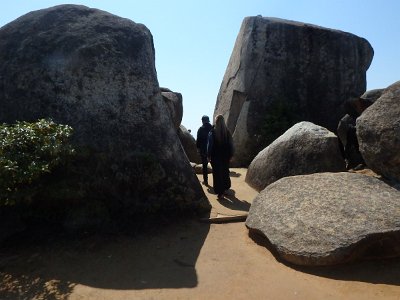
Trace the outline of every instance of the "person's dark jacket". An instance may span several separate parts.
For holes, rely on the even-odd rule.
[[[211,129],[212,129],[212,125],[209,123],[203,123],[203,125],[198,129],[197,136],[196,145],[200,152],[200,155],[206,156],[207,152],[208,135]]]

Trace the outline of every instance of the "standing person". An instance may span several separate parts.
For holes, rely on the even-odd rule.
[[[222,115],[216,115],[214,127],[210,132],[208,138],[208,146],[207,155],[211,162],[212,168],[214,188],[214,192],[218,194],[218,198],[223,198],[223,193],[231,187],[231,181],[229,175],[229,163],[233,155],[234,150],[233,147],[233,143],[231,134],[225,123],[224,119]]]
[[[205,115],[201,118],[203,125],[198,129],[197,136],[196,145],[198,149],[198,151],[201,157],[202,165],[203,179],[203,183],[208,186],[208,171],[207,164],[208,166],[207,151],[208,135],[211,129],[212,129],[212,125],[210,124],[209,117]]]

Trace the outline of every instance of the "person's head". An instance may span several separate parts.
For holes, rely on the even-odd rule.
[[[214,121],[216,139],[219,141],[226,141],[228,137],[228,129],[226,126],[224,118],[221,114],[220,114],[215,117],[215,123]]]
[[[206,115],[204,115],[201,120],[202,120],[202,122],[203,124],[208,123],[210,122],[209,117]]]

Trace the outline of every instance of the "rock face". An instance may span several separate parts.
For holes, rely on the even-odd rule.
[[[360,99],[361,99],[367,102],[371,105],[372,104],[378,99],[380,98],[385,89],[375,89],[367,91],[362,95],[361,95]]]
[[[352,169],[360,164],[364,164],[364,161],[359,150],[359,146],[356,134],[356,118],[347,114],[339,121],[337,131],[338,137],[341,142],[343,153],[346,163],[346,169]]]
[[[381,174],[388,178],[393,179],[400,182],[400,80],[385,89],[380,98],[375,103],[365,110],[363,114],[357,119],[356,126],[358,139],[361,153],[368,167],[377,173]]]
[[[72,142],[77,151],[79,173],[71,175],[79,191],[73,195],[81,199],[95,199],[118,219],[120,214],[140,215],[144,212],[193,210],[200,207],[209,207],[202,189],[185,156],[161,95],[156,75],[153,40],[150,32],[144,25],[98,10],[76,5],[63,5],[31,12],[2,27],[0,35],[0,122],[12,123],[18,120],[32,121],[50,116],[55,122],[72,125],[74,131]],[[135,219],[127,215],[128,220]]]
[[[262,190],[267,186],[277,180],[284,177],[322,172],[339,172],[345,170],[345,163],[340,151],[338,143],[338,139],[333,133],[322,127],[309,122],[302,122],[293,126],[271,144],[259,153],[250,164],[245,181],[252,187],[258,191]]]
[[[344,103],[350,99],[359,97],[366,90],[366,72],[372,60],[373,50],[369,43],[364,39],[348,33],[320,27],[313,25],[273,18],[247,17],[243,22],[220,88],[214,114],[223,114],[233,137],[236,151],[232,165],[237,166],[247,166],[259,151],[264,148],[294,124],[300,121],[309,121],[329,129],[334,132],[340,119],[344,114]]]
[[[175,128],[178,129],[181,124],[182,119],[183,115],[183,109],[182,96],[180,93],[169,91],[164,90],[166,89],[161,89],[161,94],[163,98],[163,99],[167,105],[169,111]]]
[[[300,265],[327,265],[343,263],[361,258],[388,257],[400,255],[400,192],[375,178],[355,173],[321,173],[317,174],[286,177],[270,185],[258,195],[252,203],[246,223],[247,227],[267,237],[271,244],[281,258],[292,263]]]
[[[190,162],[193,162],[197,164],[201,163],[201,159],[196,146],[196,142],[194,138],[189,132],[183,125],[180,125],[180,126],[177,132],[178,132],[178,136],[181,142],[183,148]]]

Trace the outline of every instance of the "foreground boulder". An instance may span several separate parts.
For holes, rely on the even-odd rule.
[[[366,88],[366,72],[372,60],[373,50],[368,41],[352,34],[309,24],[273,18],[259,17],[246,17],[243,22],[220,88],[214,113],[223,115],[232,134],[235,146],[235,156],[232,162],[232,166],[243,166],[247,167],[256,154],[296,123],[305,120],[324,127],[334,132],[340,119],[344,114],[344,103],[364,93]]]
[[[57,123],[72,125],[74,131],[72,142],[77,154],[73,167],[68,171],[52,176],[52,180],[65,179],[69,182],[53,182],[57,192],[51,195],[40,195],[37,199],[51,198],[52,203],[64,203],[68,200],[74,200],[68,206],[68,211],[60,209],[68,224],[82,224],[89,220],[110,218],[119,221],[133,221],[144,213],[192,211],[209,206],[201,187],[185,156],[160,92],[155,67],[154,47],[151,33],[144,25],[95,9],[74,5],[63,5],[31,12],[2,27],[0,33],[0,122],[13,123],[18,120],[34,121],[40,118],[51,118]]]
[[[322,172],[337,172],[345,170],[345,163],[341,154],[338,143],[338,139],[333,133],[322,127],[309,122],[302,122],[295,125],[288,130],[281,136],[256,156],[249,166],[245,181],[252,187],[258,191],[260,191],[273,182],[281,178],[289,176],[315,173]]]
[[[246,223],[248,228],[267,237],[272,247],[283,260],[299,265],[327,265],[343,263],[361,258],[390,257],[400,255],[400,192],[376,178],[354,173],[320,173],[316,174],[286,177],[270,185],[258,195],[252,203]]]
[[[196,146],[196,142],[194,138],[188,130],[182,125],[180,125],[177,132],[183,148],[190,162],[193,162],[197,164],[201,163],[201,158],[199,154]]]
[[[377,173],[384,175],[386,177],[400,182],[400,80],[384,90],[380,98],[368,108],[364,112],[357,120],[356,127],[360,151],[368,167]]]

